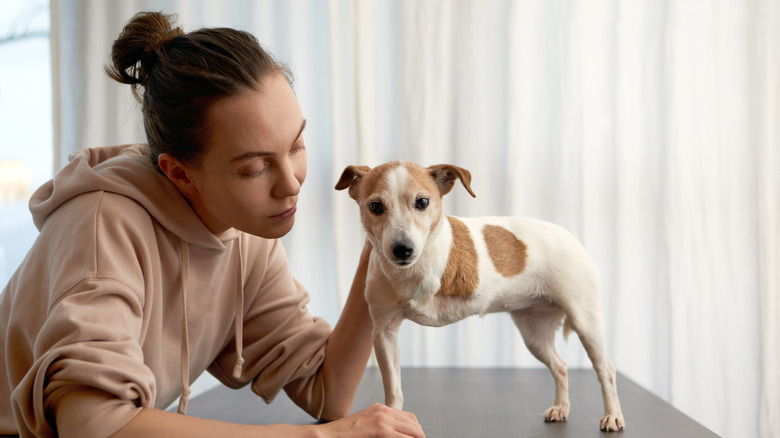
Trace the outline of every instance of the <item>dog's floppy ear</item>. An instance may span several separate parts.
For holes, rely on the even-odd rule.
[[[370,171],[370,167],[366,166],[352,166],[350,165],[345,168],[335,187],[336,190],[341,190],[349,188],[349,194],[353,199],[357,200],[358,190],[358,184],[363,176]]]
[[[462,183],[471,196],[476,198],[476,196],[470,187],[471,175],[468,170],[453,165],[445,164],[441,164],[428,167],[429,172],[439,189],[442,196],[444,196],[452,190],[456,179],[460,179]]]

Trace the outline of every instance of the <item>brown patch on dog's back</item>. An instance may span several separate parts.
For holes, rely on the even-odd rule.
[[[526,266],[527,254],[527,247],[525,243],[517,238],[512,232],[503,227],[494,225],[486,225],[483,229],[483,234],[490,259],[498,272],[503,276],[508,278],[522,273]]]
[[[451,216],[447,216],[451,226],[453,235],[452,244],[449,254],[447,265],[441,279],[441,287],[435,296],[446,297],[466,297],[473,294],[479,283],[478,260],[474,242],[466,225],[458,219]]]

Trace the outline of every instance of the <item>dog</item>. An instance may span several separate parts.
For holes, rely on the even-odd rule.
[[[566,421],[570,409],[566,363],[554,349],[555,332],[562,324],[565,338],[571,330],[577,333],[592,363],[601,385],[605,414],[599,423],[603,431],[618,431],[626,427],[616,389],[616,371],[607,354],[599,272],[578,240],[566,230],[554,224],[529,218],[501,217],[461,218],[442,214],[442,197],[450,192],[458,179],[473,198],[470,172],[457,166],[445,164],[426,167],[407,161],[393,161],[375,167],[347,166],[336,185],[337,191],[346,189],[359,206],[361,220],[372,248],[367,275],[365,296],[373,323],[373,345],[383,381],[386,405],[398,409],[403,407],[397,334],[402,321],[408,319],[422,325],[438,327],[453,323],[472,315],[505,312],[510,314],[531,353],[549,368],[555,382],[555,403],[543,413],[546,422]]]

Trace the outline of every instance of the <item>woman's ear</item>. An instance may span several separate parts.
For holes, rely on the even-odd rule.
[[[198,191],[191,176],[190,169],[183,164],[180,160],[167,153],[163,153],[158,156],[158,165],[162,171],[167,177],[177,188],[181,192],[186,195],[193,195]]]

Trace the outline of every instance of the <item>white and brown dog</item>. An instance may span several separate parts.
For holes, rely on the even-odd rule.
[[[375,167],[350,166],[345,169],[335,188],[341,190],[349,188],[349,194],[359,205],[362,222],[373,249],[370,257],[365,297],[373,320],[373,343],[383,381],[386,405],[399,409],[403,406],[397,333],[404,318],[428,326],[444,326],[472,315],[506,311],[510,313],[531,353],[550,369],[556,384],[554,405],[544,412],[545,421],[564,421],[570,410],[566,364],[555,350],[554,336],[563,319],[564,335],[572,330],[577,333],[592,362],[602,388],[605,414],[599,425],[603,431],[623,430],[625,424],[616,389],[616,371],[607,355],[599,273],[579,241],[563,228],[547,222],[526,218],[498,217],[463,218],[442,215],[442,200],[458,178],[473,197],[470,172],[452,165],[439,165],[425,168],[413,163],[395,161]]]

